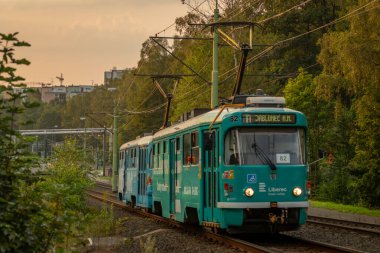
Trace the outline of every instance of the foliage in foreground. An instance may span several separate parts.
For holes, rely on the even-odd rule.
[[[23,83],[24,79],[16,74],[17,66],[30,64],[26,59],[17,59],[15,55],[16,48],[30,46],[27,42],[20,41],[17,37],[18,33],[8,34],[0,34],[0,146],[0,252],[50,252],[54,249],[63,248],[68,248],[67,239],[81,235],[86,219],[86,208],[84,198],[84,192],[92,183],[88,164],[82,162],[82,151],[76,147],[76,140],[68,140],[54,152],[44,177],[31,172],[31,167],[35,170],[38,166],[36,159],[25,151],[28,140],[19,134],[16,129],[24,123],[20,120],[27,109],[37,106],[36,104],[29,102],[27,94],[30,92]]]
[[[25,95],[28,91],[22,83],[24,80],[21,76],[17,75],[16,70],[19,65],[29,65],[29,61],[25,59],[17,59],[15,53],[17,48],[30,46],[28,43],[21,41],[17,38],[18,33],[8,34],[4,34],[0,33],[0,252],[41,252],[43,247],[40,243],[40,239],[37,231],[40,225],[36,220],[44,206],[40,201],[28,198],[29,190],[28,188],[33,179],[30,168],[36,165],[35,159],[23,150],[26,144],[26,139],[16,131],[15,125],[17,116],[21,114],[27,109],[36,106],[25,99]],[[18,88],[24,92],[14,93],[12,88]]]
[[[70,239],[79,237],[84,234],[85,225],[88,219],[87,210],[85,199],[85,191],[93,185],[92,176],[89,165],[83,164],[82,159],[83,154],[81,150],[77,148],[77,143],[75,139],[67,139],[64,145],[57,147],[51,158],[47,171],[47,175],[44,179],[33,186],[35,194],[33,195],[43,200],[44,209],[41,215],[44,219],[40,221],[43,228],[40,233],[45,240],[45,245],[47,246],[69,250],[69,243]]]

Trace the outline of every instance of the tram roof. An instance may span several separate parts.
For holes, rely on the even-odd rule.
[[[121,145],[120,150],[121,150],[136,146],[142,146],[147,145],[152,141],[153,137],[152,135],[148,136],[147,136],[136,139],[128,142]]]
[[[155,133],[153,137],[158,138],[178,132],[184,130],[188,129],[194,126],[197,126],[205,124],[209,124],[213,121],[220,110],[220,108],[218,108],[208,112],[192,118],[180,123],[171,126],[161,130]],[[287,108],[275,108],[253,107],[245,107],[243,108],[225,108],[222,112],[217,119],[214,124],[219,123],[223,120],[224,117],[238,111],[245,113],[252,112],[252,113],[257,112],[285,112],[300,113],[300,112]]]

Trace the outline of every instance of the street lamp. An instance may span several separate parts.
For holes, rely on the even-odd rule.
[[[115,98],[114,98],[113,123],[113,147],[112,149],[113,153],[112,172],[112,191],[117,191],[117,182],[116,173],[118,169],[118,129],[117,122],[118,124],[117,115],[117,107],[115,102]],[[111,87],[106,90],[113,92],[117,90],[115,89],[117,88]]]

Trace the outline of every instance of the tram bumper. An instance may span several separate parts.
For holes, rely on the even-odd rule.
[[[231,233],[237,232],[260,233],[266,233],[273,232],[273,228],[274,226],[276,231],[286,231],[298,229],[300,225],[305,224],[307,217],[307,209],[309,205],[308,201],[295,201],[293,202],[218,202],[217,207],[221,209],[222,217],[222,227],[226,228]]]

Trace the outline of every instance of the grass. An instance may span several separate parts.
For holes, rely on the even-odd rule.
[[[103,176],[103,170],[95,170],[96,179],[107,180],[111,181],[112,177],[110,176]],[[108,171],[105,172],[108,173]]]
[[[323,208],[331,210],[334,210],[342,212],[349,213],[365,215],[376,217],[380,217],[380,210],[378,209],[369,209],[364,207],[348,205],[334,203],[332,202],[325,202],[313,200],[310,201],[310,206],[312,207],[319,208]]]

